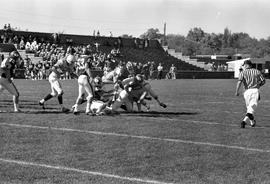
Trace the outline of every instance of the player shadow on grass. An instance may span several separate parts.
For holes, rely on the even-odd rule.
[[[13,103],[13,100],[9,99],[2,99],[1,101],[0,99],[1,102],[12,103]],[[21,100],[21,99],[18,101],[23,102],[31,102],[37,104],[37,102],[32,100]]]
[[[145,111],[141,112],[128,112],[124,111],[120,113],[123,114],[124,114],[128,116],[133,116],[150,117],[176,117],[182,115],[195,115],[199,113],[197,112],[163,112],[153,111],[143,112]]]
[[[56,110],[50,110],[48,111],[44,110],[30,111],[25,111],[25,113],[30,114],[67,114],[70,112],[63,112],[58,109],[54,108],[51,108]]]

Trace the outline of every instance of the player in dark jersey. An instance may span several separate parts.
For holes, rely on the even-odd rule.
[[[13,95],[14,111],[15,112],[20,112],[19,105],[19,93],[17,89],[12,80],[12,79],[14,76],[14,71],[15,67],[20,65],[20,57],[18,52],[16,51],[12,51],[9,56],[2,61],[0,67],[0,86],[1,90],[6,89],[9,93]]]

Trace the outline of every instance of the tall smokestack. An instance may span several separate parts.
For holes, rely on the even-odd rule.
[[[164,39],[163,37],[164,41],[163,45],[166,45],[166,21],[164,24]]]

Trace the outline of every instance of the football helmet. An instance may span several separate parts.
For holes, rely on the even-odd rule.
[[[14,59],[18,59],[20,56],[18,52],[17,51],[13,51],[10,53],[10,57]]]

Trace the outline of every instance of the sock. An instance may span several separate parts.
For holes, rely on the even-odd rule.
[[[248,122],[246,121],[250,119],[249,118],[248,116],[245,116],[243,120],[244,122]]]
[[[62,95],[58,95],[58,98],[57,96],[59,104],[62,105],[63,103],[63,99]]]
[[[53,97],[51,94],[49,94],[45,96],[44,99],[43,99],[39,102],[44,103],[46,101],[47,101]]]
[[[253,114],[249,113],[246,114],[246,115],[250,120],[254,120],[254,118]]]
[[[14,103],[14,111],[17,111],[18,109],[18,104]]]

